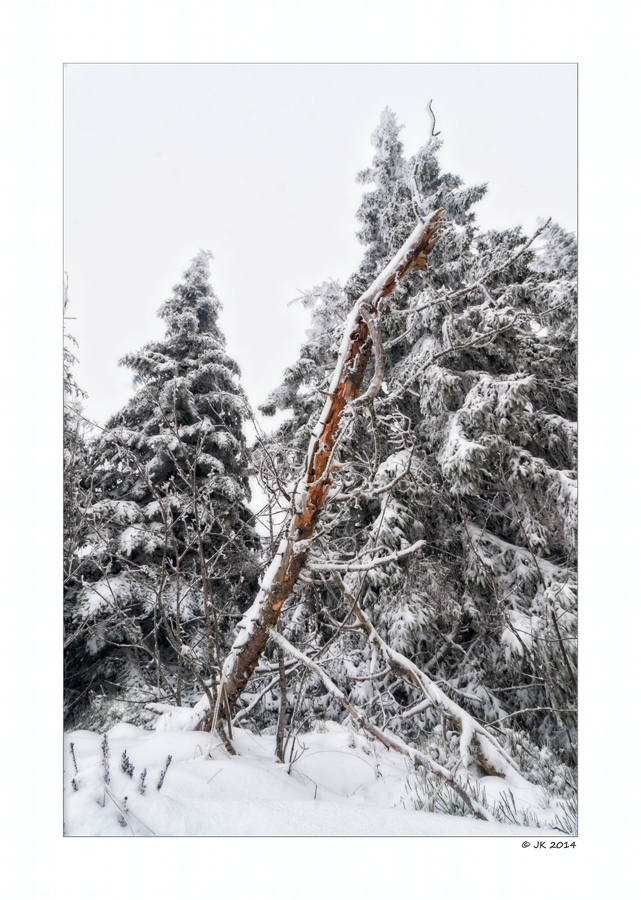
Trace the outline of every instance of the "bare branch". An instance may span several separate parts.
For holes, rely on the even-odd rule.
[[[290,655],[301,662],[321,680],[329,692],[364,729],[388,748],[396,751],[409,758],[416,767],[421,767],[440,778],[458,794],[475,817],[487,821],[492,821],[491,815],[472,799],[467,793],[454,779],[449,771],[437,763],[430,757],[410,747],[396,735],[383,731],[371,722],[362,711],[350,702],[320,666],[304,654],[299,651],[288,641],[274,630],[270,628],[273,639]]]
[[[426,544],[425,540],[419,540],[407,548],[396,551],[385,557],[381,557],[364,564],[356,564],[352,563],[344,564],[332,562],[324,562],[308,561],[305,567],[313,571],[324,572],[364,572],[369,571],[382,565],[385,565],[414,554]]]

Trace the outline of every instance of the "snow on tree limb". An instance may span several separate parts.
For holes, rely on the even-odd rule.
[[[469,765],[472,761],[476,762],[489,774],[507,777],[519,784],[527,784],[514,762],[506,752],[484,726],[451,699],[423,672],[410,660],[383,641],[366,614],[358,605],[357,601],[349,594],[339,575],[335,573],[334,580],[353,610],[369,640],[378,650],[385,661],[398,676],[410,680],[423,694],[426,701],[425,708],[429,705],[439,709],[449,720],[455,723],[461,734],[460,745],[460,756],[464,765]],[[418,706],[412,713],[420,712]]]
[[[321,667],[307,656],[298,650],[285,638],[274,629],[270,629],[271,636],[275,642],[294,658],[298,660],[315,674],[323,683],[331,695],[352,717],[366,731],[376,738],[386,747],[402,754],[410,759],[416,768],[420,766],[441,779],[458,794],[476,818],[488,821],[493,821],[491,814],[469,796],[467,792],[454,780],[452,773],[436,762],[431,757],[412,748],[396,735],[379,728],[366,717],[364,713],[351,703]]]
[[[305,567],[312,571],[335,572],[367,572],[379,566],[388,564],[411,555],[424,546],[426,542],[420,539],[409,547],[394,552],[385,557],[376,558],[366,563],[360,564],[349,563],[345,564],[337,562],[309,561]]]

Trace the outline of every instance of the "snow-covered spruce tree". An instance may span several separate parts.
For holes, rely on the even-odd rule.
[[[416,662],[445,693],[481,722],[501,722],[491,727],[525,768],[550,785],[566,771],[551,765],[553,751],[570,765],[576,762],[576,508],[575,504],[576,336],[576,249],[573,237],[551,222],[529,241],[518,228],[484,234],[475,226],[471,206],[485,194],[485,187],[465,188],[459,178],[440,172],[435,139],[406,162],[394,116],[386,110],[374,135],[375,163],[358,178],[370,186],[358,213],[366,256],[344,288],[332,282],[304,294],[303,302],[313,310],[313,325],[298,362],[287,371],[283,385],[272,394],[262,411],[291,410],[293,415],[259,451],[263,475],[279,468],[273,489],[287,506],[286,463],[293,479],[324,401],[349,307],[408,237],[420,216],[442,207],[447,224],[424,272],[413,272],[399,284],[385,319],[386,380],[373,403],[353,416],[342,443],[333,502],[314,541],[309,569],[280,621],[288,637],[325,650],[325,664],[339,686],[377,721],[417,741],[428,741],[441,760],[454,764],[460,745],[458,730],[435,704],[410,717],[406,710],[420,694],[393,670],[374,681],[354,681],[384,670],[379,651],[348,632],[336,637],[335,623],[347,610],[329,572],[314,571],[314,557],[339,566],[406,548],[420,538],[426,542],[421,554],[345,578],[349,594],[358,598],[386,642]],[[344,714],[321,681],[306,672],[304,686],[290,675],[290,690],[301,714]]]
[[[256,590],[258,541],[250,521],[247,459],[242,424],[247,414],[247,402],[238,381],[239,367],[225,352],[225,341],[217,322],[220,304],[209,282],[209,253],[201,250],[158,313],[166,324],[166,337],[124,357],[121,363],[133,370],[136,392],[126,406],[110,420],[94,448],[90,488],[93,499],[85,515],[92,534],[87,548],[97,570],[95,578],[86,581],[76,617],[92,621],[85,647],[85,676],[95,684],[84,722],[102,727],[113,720],[146,721],[154,715],[142,709],[150,700],[179,706],[194,699],[194,691],[210,693],[238,617]]]
[[[77,661],[83,656],[83,623],[77,623],[75,615],[83,578],[87,567],[82,549],[87,540],[88,530],[83,512],[88,500],[84,486],[88,465],[88,448],[82,402],[88,395],[78,386],[72,369],[77,360],[73,351],[78,341],[67,331],[65,314],[64,321],[63,365],[63,560],[64,682],[64,713],[67,718],[83,695],[77,676]],[[64,289],[64,313],[66,314],[69,300],[68,291],[68,281],[65,275]]]
[[[76,551],[82,540],[82,522],[78,510],[77,498],[79,493],[85,455],[84,424],[82,416],[82,400],[86,398],[86,393],[78,386],[73,373],[73,366],[77,361],[72,348],[77,346],[77,340],[67,330],[65,316],[63,352],[63,455],[64,513],[63,522],[64,544],[64,574],[65,586],[73,582],[77,565]],[[66,314],[68,303],[68,282],[65,276],[64,289],[64,311]]]

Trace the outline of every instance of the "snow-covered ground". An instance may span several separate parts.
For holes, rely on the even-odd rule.
[[[530,828],[416,810],[412,799],[416,781],[404,758],[338,723],[322,722],[312,732],[298,737],[292,765],[275,762],[273,736],[256,736],[243,729],[234,729],[234,742],[239,754],[231,758],[220,744],[207,759],[208,735],[191,731],[148,731],[134,725],[120,724],[107,733],[109,784],[105,783],[102,735],[85,730],[65,734],[64,830],[66,835],[156,836],[246,836],[253,835],[300,836],[495,836],[524,835],[568,837],[551,828],[556,810],[546,804],[538,790],[510,787],[517,806],[535,813],[542,828]],[[507,788],[500,778],[482,778],[488,799],[498,798]],[[123,770],[123,752],[133,769],[132,776]],[[170,754],[172,758],[159,791],[157,786]],[[140,790],[140,776],[146,768],[143,794]],[[77,773],[70,748],[73,742]]]

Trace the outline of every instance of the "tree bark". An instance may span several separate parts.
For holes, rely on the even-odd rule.
[[[287,707],[287,683],[284,659],[284,653],[280,644],[277,649],[279,676],[280,699],[276,738],[276,756],[280,763],[284,763],[284,740],[286,723]]]
[[[356,303],[346,324],[342,345],[326,403],[311,438],[303,475],[296,490],[287,538],[282,541],[263,579],[261,588],[254,602],[241,621],[233,648],[223,665],[217,703],[225,695],[232,710],[237,703],[260,659],[283,605],[294,589],[308,554],[308,541],[314,534],[332,482],[331,476],[333,452],[340,433],[341,418],[348,403],[358,398],[368,362],[376,342],[370,332],[369,321],[378,330],[385,299],[391,294],[401,279],[415,269],[425,269],[427,257],[439,238],[441,210],[434,213],[429,220],[419,223],[395,256]],[[196,730],[208,730],[213,720],[212,709],[205,713]]]

